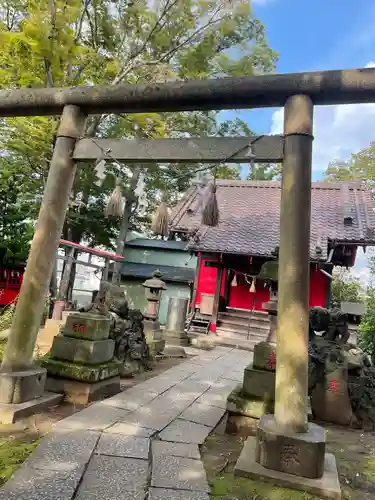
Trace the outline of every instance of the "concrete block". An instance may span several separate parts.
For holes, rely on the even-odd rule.
[[[134,411],[141,407],[141,406],[146,405],[155,399],[159,395],[156,393],[140,389],[136,386],[129,389],[123,391],[119,393],[112,397],[105,399],[101,404],[128,410]]]
[[[65,394],[65,400],[74,404],[85,404],[104,398],[109,397],[121,392],[120,377],[112,377],[92,383],[78,381],[49,376],[46,382],[46,389],[52,392],[61,393]]]
[[[246,367],[244,371],[243,387],[242,390],[244,395],[250,396],[254,396],[260,398],[274,400],[275,394],[275,373],[270,371],[254,369],[251,365]]]
[[[180,419],[176,419],[169,425],[160,433],[160,439],[166,441],[184,443],[202,444],[210,433],[213,428]]]
[[[128,412],[115,408],[105,407],[100,403],[96,403],[58,422],[54,426],[54,430],[60,431],[67,430],[73,431],[82,430],[102,431],[119,421],[123,420],[125,416]]]
[[[275,372],[276,368],[276,345],[266,342],[260,342],[254,346],[253,368],[260,370],[266,370]]]
[[[77,500],[132,500],[136,499],[143,500],[145,493],[145,488],[147,484],[148,464],[147,460],[142,460],[120,457],[115,457],[94,455],[90,461],[75,498]],[[143,496],[138,496],[142,492]]]
[[[103,433],[95,450],[95,454],[100,455],[134,458],[147,460],[149,455],[149,445],[150,441],[148,438],[108,433]]]
[[[46,368],[36,367],[34,369],[12,372],[0,372],[0,403],[13,404],[19,404],[41,397],[44,391],[46,376]]]
[[[151,487],[162,488],[170,488],[174,489],[202,491],[209,493],[209,489],[203,464],[200,460],[163,455],[159,455],[154,458],[151,482]]]
[[[274,402],[270,399],[257,398],[244,395],[242,390],[242,386],[240,383],[229,395],[227,399],[227,411],[233,414],[259,419],[266,413],[273,413],[274,409]]]
[[[210,427],[214,427],[218,424],[225,413],[225,409],[220,408],[207,405],[207,404],[194,403],[186,409],[180,416],[179,418],[185,420],[204,425]]]
[[[189,339],[186,333],[182,332],[178,333],[179,332],[164,331],[164,337],[167,345],[178,346],[184,346],[184,347],[189,345]]]
[[[129,413],[123,420],[124,422],[133,424],[142,427],[146,428],[155,429],[159,431],[163,429],[171,423],[181,412],[181,410],[172,409],[165,407],[162,409],[154,407],[148,406],[143,406],[136,411]]]
[[[235,381],[226,381],[229,382],[225,384],[221,384],[217,387],[213,386],[200,397],[196,402],[204,404],[221,408],[226,409],[227,402],[227,398],[230,393],[236,385],[237,385]]]
[[[163,500],[167,499],[180,500],[208,500],[210,499],[209,495],[205,492],[201,491],[190,491],[180,490],[161,488],[150,488],[149,493],[148,500]]]
[[[166,358],[186,358],[187,356],[186,352],[184,348],[185,347],[179,346],[167,345],[164,350],[163,353],[163,357]]]
[[[92,341],[59,335],[54,338],[51,350],[51,357],[59,360],[94,365],[109,362],[113,357],[115,345],[114,341],[109,339],[105,340],[98,340]]]
[[[57,470],[56,471],[64,470],[72,472],[81,469],[86,466],[94,450],[100,436],[100,432],[81,430],[61,429],[57,429],[42,439],[39,445],[27,460],[24,466],[32,467],[35,469]]]
[[[342,497],[338,474],[334,455],[326,453],[324,459],[323,475],[317,479],[307,478],[266,468],[259,464],[256,460],[256,438],[250,436],[246,441],[240,456],[234,470],[235,475],[261,481],[270,483],[273,485],[297,490],[316,495],[320,498],[325,498],[335,500],[341,500]]]
[[[86,313],[76,313],[71,314],[66,318],[66,322],[62,330],[62,334],[66,336],[85,339],[88,340],[108,340],[111,321],[112,320],[108,317]]]
[[[0,423],[5,424],[12,424],[19,420],[40,412],[59,404],[63,400],[63,396],[64,395],[46,392],[40,397],[23,403],[15,404],[8,404],[0,403]]]
[[[145,437],[149,438],[156,434],[158,430],[142,427],[139,425],[126,422],[118,422],[104,430],[105,433],[118,434],[126,436]]]
[[[49,377],[57,376],[57,377],[84,382],[92,383],[113,377],[118,376],[121,366],[121,362],[115,360],[96,365],[87,365],[52,359],[45,359],[42,363],[43,367],[46,368]]]
[[[324,461],[326,441],[324,428],[312,423],[308,423],[308,431],[305,433],[285,433],[280,430],[275,420],[273,415],[264,415],[260,420],[258,425],[256,453],[255,457],[257,462],[264,467],[286,473],[313,479],[322,477],[324,470]]]
[[[156,440],[152,440],[152,452],[153,456],[165,455],[169,456],[182,457],[199,460],[202,458],[199,451],[198,445],[189,443],[179,443]]]
[[[83,468],[74,471],[64,470],[57,471],[48,469],[40,470],[23,466],[12,477],[0,490],[0,500],[71,500],[78,485],[84,470]]]

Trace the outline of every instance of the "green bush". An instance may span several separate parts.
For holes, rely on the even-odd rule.
[[[16,303],[14,302],[13,302],[6,307],[0,315],[0,331],[5,330],[11,327],[12,320],[15,308]]]
[[[375,288],[370,288],[368,289],[366,302],[367,310],[366,314],[362,318],[361,323],[359,327],[359,345],[370,357],[373,363],[375,364]]]

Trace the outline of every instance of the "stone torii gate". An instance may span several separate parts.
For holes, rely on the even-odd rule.
[[[313,105],[375,103],[375,69],[368,69],[275,75],[130,86],[126,85],[55,89],[21,89],[0,91],[0,117],[48,115],[62,115],[41,208],[13,321],[0,372],[0,401],[3,407],[15,402],[23,403],[41,396],[44,374],[32,365],[33,353],[44,301],[62,229],[75,174],[75,160],[96,159],[99,155],[83,137],[87,114],[212,110],[285,106],[284,136],[279,138],[265,136],[254,145],[256,161],[283,161],[281,206],[279,268],[279,289],[275,413],[271,420],[260,424],[262,439],[268,441],[265,453],[275,453],[279,457],[294,461],[293,474],[301,477],[301,483],[321,481],[325,474],[324,467],[325,442],[320,431],[308,424],[307,392],[308,386],[308,333],[309,255]],[[119,141],[109,144],[103,140],[95,140],[111,150],[111,156],[124,161],[192,161],[206,161],[221,160],[233,151],[234,141],[249,141],[249,138],[208,139],[141,141]],[[257,457],[262,477],[278,483],[285,479],[274,459],[272,471],[264,453]],[[302,465],[306,457],[315,468],[313,472]],[[239,154],[234,161],[243,161],[246,154]]]

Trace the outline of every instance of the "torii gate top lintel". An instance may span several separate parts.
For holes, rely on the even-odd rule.
[[[0,90],[0,116],[26,116],[57,115],[61,114],[64,106],[69,104],[79,106],[86,114],[210,110],[271,107],[279,107],[284,106],[288,98],[294,95],[301,94],[309,96],[314,105],[350,104],[375,102],[375,67],[358,69],[284,74],[271,74],[246,77],[238,77],[132,85],[128,84],[64,88],[22,89]]]

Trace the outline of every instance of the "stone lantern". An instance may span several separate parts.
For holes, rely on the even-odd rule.
[[[155,271],[152,276],[152,278],[146,280],[142,285],[145,289],[146,298],[147,300],[147,307],[146,311],[143,315],[148,319],[153,320],[157,320],[160,302],[162,291],[166,290],[166,286],[165,282],[161,280],[162,274],[160,271]]]
[[[161,295],[163,290],[166,290],[166,286],[165,282],[161,280],[162,274],[160,271],[156,271],[152,274],[152,278],[146,280],[142,285],[145,289],[145,293],[147,301],[147,307],[144,313],[145,320],[144,321],[144,330],[148,344],[152,352],[155,354],[161,353],[165,347],[165,342],[162,338],[158,317]]]

